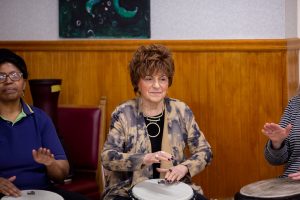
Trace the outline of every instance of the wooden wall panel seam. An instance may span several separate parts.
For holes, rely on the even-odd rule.
[[[214,51],[285,51],[287,47],[287,40],[283,39],[271,39],[265,40],[261,39],[259,40],[254,40],[87,40],[69,40],[47,41],[0,41],[0,47],[6,47],[16,51],[20,51],[24,50],[29,51],[133,51],[139,46],[143,44],[158,43],[163,44],[169,47],[174,52],[178,51],[189,52],[199,52],[203,51],[207,52]]]

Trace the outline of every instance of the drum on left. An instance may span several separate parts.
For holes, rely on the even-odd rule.
[[[42,190],[22,190],[21,192],[21,196],[16,198],[16,197],[9,196],[5,196],[0,199],[3,200],[65,200],[61,196],[53,192]]]

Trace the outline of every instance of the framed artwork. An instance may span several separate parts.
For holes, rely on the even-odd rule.
[[[150,38],[150,0],[59,0],[59,36],[62,38]]]

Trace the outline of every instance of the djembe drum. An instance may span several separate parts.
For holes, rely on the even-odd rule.
[[[286,178],[276,178],[272,179],[269,179],[255,182],[247,185],[241,188],[240,193],[240,194],[235,196],[235,200],[246,200],[263,199],[290,200],[299,200],[300,198],[300,181],[290,180],[292,179]]]
[[[146,180],[135,185],[132,189],[130,193],[130,197],[135,200],[169,200],[167,199],[174,200],[190,200],[194,199],[194,193],[192,188],[188,185],[182,182],[170,184],[163,184],[161,183],[161,179],[149,179],[151,180]]]
[[[0,199],[2,200],[64,200],[63,197],[62,197],[56,193],[48,191],[42,190],[22,190],[21,192],[21,196],[19,197],[5,196]]]

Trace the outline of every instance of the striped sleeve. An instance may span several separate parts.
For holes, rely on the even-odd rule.
[[[285,109],[280,121],[279,125],[284,128],[289,124],[293,125],[291,131],[289,135],[284,141],[281,148],[277,150],[272,149],[272,144],[270,140],[267,143],[265,147],[265,157],[268,162],[273,165],[278,165],[285,164],[285,171],[283,176],[285,177],[289,174],[299,171],[300,163],[300,106],[300,96],[298,95],[291,99],[288,103],[287,107]]]

